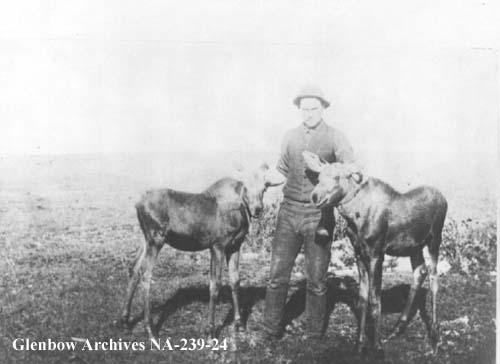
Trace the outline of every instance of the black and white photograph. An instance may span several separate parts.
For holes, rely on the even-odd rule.
[[[500,4],[491,0],[381,1],[146,0],[27,0],[0,4],[0,364],[144,364],[148,363],[323,364],[495,364],[497,352],[497,208],[499,172],[500,72]]]

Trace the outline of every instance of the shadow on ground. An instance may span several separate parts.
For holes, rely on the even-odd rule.
[[[342,303],[348,306],[355,318],[359,323],[358,298],[358,293],[359,285],[352,277],[348,276],[339,277],[331,276],[327,280],[328,284],[326,317],[324,331],[327,329],[329,319],[337,304]],[[400,284],[388,289],[383,290],[381,296],[382,310],[382,314],[402,313],[406,305],[411,286],[408,284]],[[286,305],[283,323],[284,328],[305,311],[306,289],[306,280],[298,282],[299,289],[293,293]],[[418,292],[411,310],[408,322],[412,321],[418,311],[426,327],[430,329],[430,319],[426,307],[426,299],[428,291],[426,288],[421,288]],[[368,319],[371,322],[370,316]]]
[[[160,305],[154,305],[153,312],[160,315],[155,327],[158,333],[169,316],[186,306],[196,302],[209,303],[209,286],[191,286],[178,289],[173,296]],[[351,312],[357,320],[359,316],[357,307],[358,299],[358,284],[352,277],[348,276],[339,277],[331,276],[327,279],[328,286],[326,319],[330,317],[338,303],[342,303],[348,306]],[[304,313],[307,287],[305,279],[293,283],[292,288],[293,292],[286,303],[282,326],[285,327]],[[410,288],[410,284],[400,284],[382,291],[382,314],[401,313],[405,307]],[[241,287],[239,292],[242,320],[245,326],[256,304],[265,299],[266,286]],[[428,289],[422,288],[416,298],[414,306],[410,314],[410,322],[418,311],[427,326],[429,319],[425,306]],[[232,303],[231,289],[228,285],[221,287],[217,303]],[[232,307],[225,317],[222,323],[217,329],[217,334],[233,322],[234,312]],[[130,326],[133,327],[143,319],[143,313],[130,320]],[[326,320],[324,329],[327,330],[328,320]]]

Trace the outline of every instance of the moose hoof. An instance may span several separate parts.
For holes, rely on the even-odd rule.
[[[377,360],[383,360],[385,356],[385,355],[384,351],[382,347],[375,347],[373,351],[374,358]]]
[[[216,328],[217,327],[210,325],[206,327],[204,331],[207,336],[212,339],[215,338],[217,338],[216,332]]]
[[[362,344],[358,343],[355,346],[353,352],[362,357],[365,357],[368,353],[368,346],[367,348],[366,344],[360,343]]]
[[[369,357],[378,360],[384,359],[385,355],[383,348],[379,345],[375,347],[370,347],[366,344],[362,343],[363,344],[356,344],[353,351],[363,359]]]
[[[114,326],[121,329],[130,329],[132,325],[129,321],[128,317],[120,317],[122,318],[113,321],[113,326]]]
[[[430,344],[435,355],[438,351],[439,337],[439,332],[437,327],[433,327],[430,331],[429,334],[429,338]]]
[[[239,320],[235,320],[234,324],[234,328],[236,332],[243,332],[245,331],[245,327],[242,322],[241,319],[237,319]]]

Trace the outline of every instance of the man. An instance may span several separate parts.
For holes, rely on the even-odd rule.
[[[306,332],[308,337],[317,339],[322,336],[326,309],[326,274],[330,260],[333,229],[335,224],[332,208],[319,211],[310,201],[310,196],[316,175],[307,170],[302,155],[304,149],[315,153],[328,162],[353,162],[353,152],[351,146],[340,132],[326,124],[323,119],[323,111],[330,105],[321,90],[314,86],[305,86],[292,102],[301,110],[302,124],[287,132],[282,143],[281,156],[276,169],[286,177],[286,183],[283,190],[284,198],[278,214],[276,230],[272,244],[272,254],[270,276],[267,287],[263,328],[267,337],[278,337],[281,331],[281,323],[291,272],[296,258],[303,244],[304,246],[306,275],[307,281],[306,312]],[[322,214],[323,219],[318,227]]]

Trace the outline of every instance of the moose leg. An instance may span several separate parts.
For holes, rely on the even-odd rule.
[[[425,325],[428,338],[432,338],[432,330],[431,319],[428,314],[426,306],[426,302],[427,290],[425,290],[425,292],[422,288],[419,293],[423,294],[422,295],[417,297],[418,302],[417,303],[420,316]],[[410,315],[410,319],[411,321],[411,317]]]
[[[233,307],[234,315],[234,325],[236,329],[243,328],[243,324],[241,320],[240,308],[239,303],[239,289],[240,281],[238,265],[239,265],[239,251],[234,251],[236,252],[227,253],[226,257],[227,259],[229,279],[232,292]]]
[[[438,248],[432,249],[429,246],[429,251],[431,260],[430,269],[430,287],[432,294],[432,326],[429,338],[432,348],[436,355],[438,349],[439,335],[439,329],[437,317],[437,303],[438,281],[437,267],[438,259]]]
[[[209,286],[210,292],[209,309],[210,319],[209,326],[209,330],[211,337],[215,337],[216,332],[215,327],[215,306],[216,302],[219,292],[221,284],[222,262],[222,252],[213,246],[210,250],[211,255],[210,268],[210,282]]]
[[[129,280],[124,307],[122,312],[121,323],[128,326],[128,322],[130,315],[131,306],[134,294],[138,285],[140,278],[140,272],[141,266],[143,262],[146,250],[146,246],[142,246],[134,262],[130,271]]]
[[[409,323],[411,316],[411,311],[413,310],[415,299],[421,288],[422,284],[425,279],[427,275],[427,270],[425,266],[425,259],[424,261],[422,250],[419,251],[410,256],[413,273],[413,280],[407,300],[405,307],[394,328],[388,338],[389,340],[402,334],[405,330]]]
[[[147,245],[145,257],[145,269],[143,278],[144,294],[144,316],[145,328],[148,335],[150,339],[155,337],[155,333],[152,328],[151,308],[150,297],[150,288],[152,276],[153,269],[160,249],[161,248],[151,241]]]
[[[382,272],[383,254],[380,254],[380,256],[370,259],[370,268],[369,299],[373,323],[373,348],[374,348],[376,357],[383,357],[384,353],[379,338],[380,334],[381,316],[381,290]]]
[[[360,318],[358,324],[358,336],[356,345],[355,350],[358,354],[362,354],[366,349],[367,343],[366,328],[367,312],[368,308],[369,292],[369,276],[368,271],[365,264],[360,256],[358,256],[356,261],[357,261],[358,270],[359,274],[359,293],[358,310]]]

